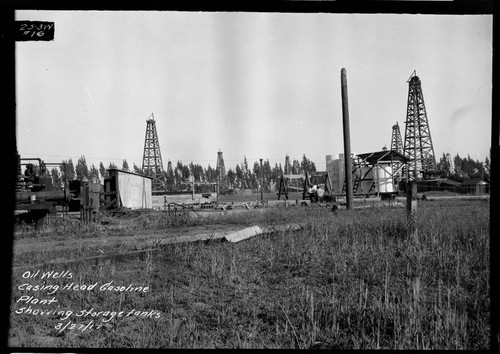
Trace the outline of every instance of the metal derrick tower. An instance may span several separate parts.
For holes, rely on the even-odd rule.
[[[409,83],[408,100],[407,108],[405,137],[403,153],[409,160],[407,164],[408,174],[408,180],[411,181],[426,179],[429,175],[436,171],[436,162],[427,116],[421,85],[421,81],[414,71],[407,82]]]
[[[228,189],[228,184],[227,177],[225,169],[223,155],[222,151],[218,151],[217,163],[217,167],[216,167],[218,179],[219,188],[220,190],[224,190]]]
[[[159,143],[153,114],[151,114],[151,118],[146,121],[147,125],[144,148],[142,170],[144,174],[152,178],[152,192],[165,192],[165,180]]]

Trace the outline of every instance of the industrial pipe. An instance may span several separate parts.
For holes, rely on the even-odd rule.
[[[63,200],[69,201],[69,193],[65,193],[64,191],[43,191],[37,192],[25,191],[15,192],[16,202],[24,203],[33,201],[37,200],[54,201],[65,201]]]
[[[349,121],[348,104],[347,81],[346,76],[346,72],[345,68],[341,68],[341,91],[342,101],[343,123],[344,154],[345,166],[346,194],[346,205],[348,210],[353,208],[352,207],[353,192],[352,187],[352,166],[351,157],[350,136]]]

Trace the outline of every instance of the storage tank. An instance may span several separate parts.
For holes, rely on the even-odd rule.
[[[326,169],[330,176],[333,190],[333,194],[338,195],[343,194],[342,190],[343,190],[345,178],[345,164],[344,155],[345,154],[341,153],[337,155],[326,155]],[[352,160],[354,160],[356,154],[351,152]]]
[[[376,174],[377,182],[378,180],[377,187],[377,193],[390,193],[394,192],[394,188],[392,178],[392,166],[389,164],[380,164],[375,166]]]
[[[326,169],[329,174],[331,180],[333,192],[334,195],[338,195],[342,193],[342,189],[345,177],[344,169],[344,165],[343,154],[341,154],[342,158],[338,155],[326,155]]]

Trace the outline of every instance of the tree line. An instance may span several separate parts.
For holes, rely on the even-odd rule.
[[[255,161],[250,165],[245,155],[242,162],[226,171],[227,183],[227,189],[259,189],[262,179],[264,191],[273,191],[277,186],[280,177],[284,174],[303,174],[307,171],[310,174],[316,171],[315,163],[309,159],[304,154],[301,161],[295,159],[291,161],[287,172],[281,163],[276,163],[272,166],[268,159],[262,161],[262,176],[260,168],[260,161]],[[194,191],[207,190],[199,185],[220,183],[217,168],[209,165],[205,167],[192,162],[185,164],[180,160],[173,167],[170,162],[164,172],[167,191],[190,190],[194,179],[196,186]],[[119,169],[119,167],[111,161],[106,168],[101,160],[98,167],[93,164],[88,165],[85,156],[81,156],[75,165],[71,159],[61,161],[59,168],[55,167],[50,170],[53,185],[63,187],[64,181],[83,180],[104,184],[104,179],[109,176],[108,169]],[[465,159],[458,154],[452,158],[453,165],[452,167],[444,152],[437,165],[437,169],[441,172],[441,177],[449,178],[462,183],[464,179],[475,178],[483,178],[490,180],[490,160],[487,156],[484,162],[472,159],[469,154]],[[120,169],[126,171],[143,174],[143,170],[134,163],[131,169],[126,159],[123,159]]]
[[[447,159],[447,154],[443,153],[437,164],[437,169],[441,172],[441,176],[458,182],[462,182],[466,179],[477,178],[485,178],[486,180],[490,180],[490,160],[487,155],[484,162],[477,160],[473,160],[469,155],[465,158],[460,157],[458,153],[453,157],[452,162]]]
[[[262,173],[261,172],[260,161],[254,161],[252,166],[244,155],[243,161],[232,168],[226,170],[227,188],[232,189],[259,189],[262,180],[265,191],[273,191],[279,179],[285,173],[281,163],[276,163],[272,166],[268,159],[262,161]],[[85,156],[81,156],[75,164],[71,159],[63,160],[58,168],[54,166],[50,172],[54,186],[63,187],[64,181],[79,180],[85,180],[95,183],[103,184],[105,178],[109,176],[109,169],[119,169],[143,175],[142,169],[135,164],[131,168],[125,158],[120,168],[111,161],[106,168],[101,160],[98,167],[93,164],[88,165]],[[185,164],[180,160],[174,166],[169,162],[163,173],[165,177],[167,191],[190,190],[193,183],[193,177],[198,190],[205,189],[199,185],[220,183],[217,168],[210,165],[206,167],[193,163]],[[304,153],[301,161],[294,159],[287,173],[294,174],[312,173],[316,171],[315,163],[309,160]]]

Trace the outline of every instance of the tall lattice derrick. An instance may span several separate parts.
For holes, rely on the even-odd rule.
[[[412,181],[425,179],[432,173],[436,171],[436,162],[427,116],[421,85],[421,81],[414,71],[408,81],[409,85],[405,136],[403,153],[409,160],[407,164],[408,174],[408,180]]]
[[[152,192],[165,192],[165,177],[163,172],[163,168],[159,142],[157,134],[155,122],[153,114],[150,117],[147,121],[147,125],[144,148],[142,170],[144,174],[152,178]]]
[[[397,121],[396,123],[392,128],[391,146],[391,150],[403,154],[403,143],[400,130],[398,123]],[[393,161],[391,168],[392,167],[393,174],[398,182],[401,176],[401,162],[397,161]]]
[[[290,157],[287,155],[286,154],[285,161],[284,170],[284,174],[287,175],[292,174],[292,166],[290,162]]]
[[[220,190],[223,190],[228,189],[228,185],[227,176],[226,174],[224,162],[223,155],[222,151],[218,150],[217,165],[217,172],[219,187]]]
[[[403,153],[403,144],[398,122],[396,122],[396,123],[392,128],[391,148],[391,150],[396,151],[400,153]]]

